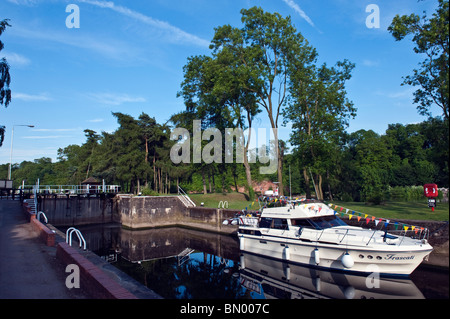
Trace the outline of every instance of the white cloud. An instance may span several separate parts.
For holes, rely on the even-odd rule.
[[[296,12],[309,24],[314,27],[315,27],[314,23],[313,22],[310,18],[300,7],[295,1],[291,0],[283,0],[283,2],[284,2]]]
[[[5,57],[8,63],[12,66],[17,66],[19,67],[29,65],[31,62],[28,58],[22,55],[12,52],[4,52],[3,56]]]
[[[22,5],[31,6],[35,5],[37,2],[37,0],[8,0],[8,2],[18,5]]]
[[[413,93],[417,90],[414,88],[408,88],[403,90],[387,94],[387,97],[394,99],[412,99],[413,97]]]
[[[97,6],[97,7],[109,9],[133,19],[139,21],[157,29],[164,31],[168,35],[167,39],[173,42],[180,43],[180,42],[189,43],[199,46],[204,47],[209,47],[210,42],[195,35],[189,33],[167,22],[156,19],[145,15],[139,12],[135,11],[123,6],[117,5],[113,2],[109,1],[85,0],[79,0],[79,2],[86,3]]]
[[[55,135],[51,136],[25,136],[21,138],[28,139],[52,139],[67,138],[71,138],[72,136]]]
[[[12,100],[16,100],[14,99],[21,100],[27,102],[51,101],[52,99],[47,93],[43,93],[35,95],[31,94],[21,93],[13,93],[12,96]]]
[[[72,129],[68,128],[60,129],[50,129],[40,128],[36,129],[37,128],[33,129],[33,131],[38,132],[63,132],[76,131],[79,129]]]
[[[366,59],[364,59],[362,63],[364,66],[371,67],[379,66],[380,65],[379,61],[372,60]]]
[[[123,94],[101,93],[92,93],[87,95],[88,97],[101,104],[114,105],[116,106],[121,105],[124,103],[137,103],[146,102],[146,99],[142,97],[134,97],[127,94]]]
[[[104,121],[104,119],[98,118],[100,119],[95,119],[87,120],[87,122],[94,123],[99,123]]]
[[[70,36],[63,32],[56,32],[52,30],[48,30],[26,29],[19,26],[13,29],[15,35],[29,39],[36,40],[42,40],[66,45],[77,48],[89,50],[108,58],[118,60],[124,60],[126,61],[139,59],[138,54],[135,49],[121,41],[113,40],[108,40],[96,38],[86,35],[73,34]]]

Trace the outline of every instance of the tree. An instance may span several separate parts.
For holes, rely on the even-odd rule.
[[[195,113],[196,118],[202,118],[204,128],[214,127],[222,132],[222,145],[225,144],[226,136],[225,128],[238,128],[243,133],[246,128],[251,129],[254,117],[260,112],[256,104],[256,95],[252,92],[245,90],[244,87],[248,78],[243,74],[240,61],[228,50],[222,50],[213,57],[197,56],[189,58],[184,68],[184,80],[181,85],[181,92],[177,93],[184,98],[187,110]],[[248,150],[251,137],[251,132],[244,142],[244,135],[236,137],[244,148],[244,154],[243,158],[249,194],[250,199],[254,197],[250,165],[248,159]],[[222,150],[220,166],[225,173],[227,150]],[[210,163],[209,168],[214,169],[215,165]],[[203,191],[206,192],[206,184]]]
[[[412,40],[416,45],[413,52],[420,54],[426,54],[425,60],[419,64],[419,69],[413,69],[413,75],[405,76],[403,85],[421,86],[414,94],[415,98],[413,102],[419,104],[417,108],[420,114],[430,116],[430,105],[435,104],[442,109],[443,118],[448,122],[449,116],[449,4],[448,0],[439,0],[438,9],[429,20],[424,12],[423,18],[414,14],[401,16],[396,15],[388,29],[397,41],[404,39],[407,35],[414,35]]]
[[[3,105],[7,108],[11,100],[11,94],[10,85],[11,77],[9,71],[9,65],[4,57],[0,59],[0,106]],[[12,26],[8,23],[9,19],[5,19],[0,22],[0,37],[5,30],[7,26]],[[4,140],[5,126],[0,125],[0,148],[2,145]],[[0,51],[2,51],[4,45],[2,41],[0,41]]]
[[[222,52],[229,52],[236,60],[232,65],[240,65],[239,70],[245,81],[242,85],[244,89],[255,94],[257,106],[266,112],[273,130],[277,151],[277,172],[281,196],[284,192],[282,167],[282,152],[278,151],[278,133],[279,119],[288,94],[289,74],[289,64],[295,61],[299,64],[307,65],[315,59],[315,50],[309,46],[307,41],[293,26],[290,17],[284,18],[278,13],[268,13],[257,7],[253,7],[249,9],[241,9],[243,27],[240,29],[225,25],[215,29],[215,34],[210,47],[216,56]]]
[[[290,65],[291,75],[289,106],[285,108],[284,113],[285,121],[289,120],[292,124],[293,131],[291,137],[291,143],[295,148],[295,152],[300,161],[306,183],[306,191],[309,198],[309,184],[310,176],[314,173],[313,181],[316,187],[316,195],[319,200],[324,200],[322,185],[326,175],[329,180],[330,173],[336,166],[334,160],[339,149],[340,142],[348,125],[349,118],[356,116],[356,110],[346,96],[345,83],[350,79],[354,65],[346,60],[339,62],[333,67],[329,68],[324,64],[320,67],[312,67],[305,69],[303,65]],[[331,196],[331,188],[328,181],[328,188]]]
[[[392,167],[390,160],[392,157],[392,149],[389,149],[382,138],[376,133],[371,130],[360,130],[351,134],[350,133],[348,150],[352,155],[357,176],[357,187],[360,192],[361,200],[378,204],[386,199],[386,194],[389,184],[389,173]]]

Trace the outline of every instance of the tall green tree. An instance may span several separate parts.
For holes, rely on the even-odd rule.
[[[309,196],[309,181],[312,176],[317,198],[323,201],[324,197],[322,187],[325,176],[329,179],[330,173],[336,166],[334,160],[339,149],[340,142],[348,125],[348,120],[356,115],[356,109],[346,96],[345,84],[350,79],[354,65],[346,60],[339,62],[333,67],[329,67],[325,64],[319,67],[311,67],[307,70],[299,71],[304,65],[291,65],[291,78],[289,106],[284,109],[285,122],[289,120],[292,125],[291,143],[295,148],[295,154],[299,157],[305,180],[307,196]],[[331,186],[327,187],[331,193]]]
[[[430,106],[434,104],[441,108],[444,119],[448,122],[449,118],[449,0],[439,0],[437,10],[433,13],[432,18],[427,18],[426,13],[421,17],[415,14],[399,16],[401,15],[396,15],[388,29],[398,42],[409,35],[413,36],[412,41],[415,43],[414,52],[418,54],[423,54],[427,57],[419,64],[419,69],[414,69],[413,74],[405,77],[403,84],[421,87],[414,94],[415,98],[414,103],[418,104],[417,108],[420,114],[424,115],[431,116]]]
[[[211,46],[214,56],[224,51],[228,52],[237,60],[232,65],[240,65],[239,71],[245,80],[243,84],[244,89],[255,94],[258,107],[265,112],[273,129],[274,136],[278,149],[278,134],[279,120],[288,95],[289,73],[289,64],[295,61],[299,64],[308,65],[315,59],[315,50],[310,46],[305,38],[293,26],[290,17],[283,18],[279,13],[268,13],[257,7],[253,7],[249,9],[241,9],[243,27],[239,29],[228,25],[221,26],[215,29],[215,33]],[[282,165],[282,152],[277,149],[277,171],[280,190],[280,196],[284,193]]]
[[[11,77],[9,71],[9,65],[4,57],[0,59],[0,106],[3,105],[7,108],[11,100],[11,94],[10,85]],[[8,23],[9,19],[5,19],[0,22],[0,37],[5,30],[7,26],[12,26]],[[5,126],[0,125],[0,147],[2,146],[4,139],[5,130]],[[4,47],[3,43],[0,39],[0,53]]]
[[[184,80],[181,85],[181,90],[177,95],[183,97],[188,111],[195,112],[197,118],[202,118],[204,128],[214,127],[222,132],[222,145],[225,145],[227,128],[238,128],[242,132],[247,128],[251,129],[254,118],[259,112],[256,102],[255,94],[244,89],[243,85],[247,79],[243,73],[238,59],[228,50],[224,50],[212,57],[198,56],[189,58],[184,68]],[[246,141],[243,140],[245,136],[238,136],[237,144],[243,145],[244,151],[244,165],[246,173],[247,184],[250,198],[254,197],[251,172],[247,154],[251,137],[251,132]],[[224,175],[226,163],[226,152],[231,150],[222,149],[221,160],[219,164],[215,163],[206,166],[213,170],[219,165]]]
[[[390,160],[392,157],[392,149],[388,148],[381,136],[371,130],[360,130],[350,134],[348,151],[351,153],[354,160],[354,166],[356,170],[357,186],[361,200],[371,202],[378,204],[386,199],[386,192],[389,186],[390,178],[389,173],[392,167]]]

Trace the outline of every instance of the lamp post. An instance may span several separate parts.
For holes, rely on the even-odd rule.
[[[10,156],[10,160],[8,174],[8,180],[11,180],[11,175],[12,161],[13,143],[14,131],[14,127],[19,126],[23,126],[31,128],[34,128],[34,125],[13,125],[12,129],[11,138],[11,143]]]

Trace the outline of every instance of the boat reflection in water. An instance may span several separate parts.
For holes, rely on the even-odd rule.
[[[240,281],[244,287],[267,299],[324,299],[328,298],[337,299],[384,299],[391,298],[424,299],[423,295],[410,279],[396,279],[380,278],[375,274],[369,277],[352,275],[336,272],[324,271],[298,265],[290,264],[273,259],[246,253],[243,253],[240,259],[241,272]]]
[[[235,299],[282,298],[286,299],[311,298],[425,298],[420,291],[410,279],[379,279],[379,286],[366,277],[313,269],[246,253],[241,254],[238,239],[234,237],[181,228],[170,228],[133,231],[116,226],[103,226],[97,227],[80,227],[89,249],[165,298],[172,299]]]

